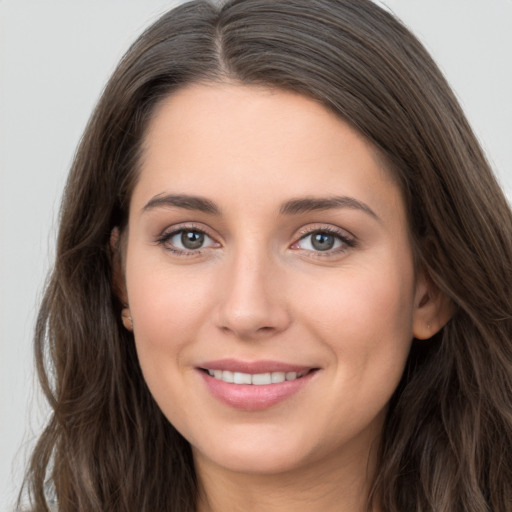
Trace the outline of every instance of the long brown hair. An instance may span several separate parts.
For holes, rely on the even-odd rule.
[[[198,489],[189,445],[160,412],[146,386],[138,364],[132,334],[122,328],[119,302],[112,288],[112,264],[108,241],[113,227],[125,227],[131,192],[136,181],[141,139],[156,104],[177,89],[194,82],[232,80],[295,91],[318,100],[369,139],[382,152],[404,193],[415,256],[432,281],[454,302],[456,310],[449,324],[429,341],[414,340],[403,378],[392,400],[384,430],[377,476],[368,502],[378,498],[386,512],[504,512],[512,510],[512,213],[450,88],[423,47],[400,22],[368,0],[234,0],[217,7],[208,1],[189,2],[164,15],[135,42],[118,66],[90,120],[71,169],[62,204],[56,262],[40,310],[34,339],[40,381],[53,412],[34,452],[26,479],[35,511],[46,511],[53,496],[60,511],[117,512],[194,511]]]

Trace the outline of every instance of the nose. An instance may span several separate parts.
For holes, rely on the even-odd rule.
[[[249,254],[245,253],[235,256],[223,275],[221,299],[218,305],[216,316],[216,321],[218,328],[237,337],[242,340],[266,339],[287,329],[291,322],[291,318],[288,310],[281,270],[277,264],[266,254]]]

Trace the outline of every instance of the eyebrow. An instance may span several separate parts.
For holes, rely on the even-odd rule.
[[[142,213],[160,207],[176,207],[188,210],[193,210],[216,215],[220,214],[220,210],[215,203],[205,198],[198,196],[194,196],[182,194],[170,194],[166,195],[160,194],[151,199],[142,209]]]
[[[347,196],[334,196],[330,197],[309,197],[293,199],[285,202],[280,209],[280,215],[297,215],[314,211],[318,211],[345,208],[359,210],[369,215],[377,220],[380,220],[376,213],[366,204],[354,198]],[[153,197],[142,209],[142,213],[160,207],[175,207],[189,210],[193,210],[216,215],[220,215],[220,208],[212,201],[203,197],[183,194],[160,194]]]
[[[313,211],[332,210],[330,209],[346,208],[359,210],[369,215],[377,220],[380,220],[376,213],[366,204],[354,198],[346,196],[333,196],[331,197],[321,198],[311,197],[293,199],[283,204],[280,210],[281,215],[296,215]]]

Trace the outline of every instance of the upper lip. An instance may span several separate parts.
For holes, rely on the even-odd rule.
[[[219,370],[255,374],[278,372],[301,372],[313,369],[315,367],[269,360],[249,361],[244,361],[233,359],[222,359],[201,363],[198,367],[202,369]]]

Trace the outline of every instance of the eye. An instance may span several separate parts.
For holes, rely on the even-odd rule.
[[[188,229],[184,228],[163,234],[157,241],[173,252],[178,253],[198,252],[203,248],[219,246],[216,242],[203,231],[196,229]]]
[[[300,249],[308,251],[331,253],[337,253],[355,246],[355,241],[343,233],[326,228],[312,231],[301,237],[297,242],[292,245],[292,249]]]
[[[196,231],[183,230],[175,235],[170,240],[173,245],[177,247],[192,250],[201,248],[205,242],[209,238],[204,233]]]

